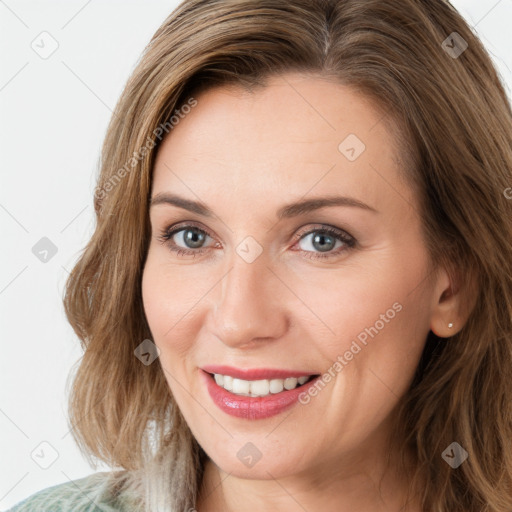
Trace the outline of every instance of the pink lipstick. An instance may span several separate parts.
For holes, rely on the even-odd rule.
[[[254,369],[242,369],[217,365],[203,366],[201,373],[212,401],[224,412],[236,417],[248,419],[262,419],[277,415],[297,403],[300,394],[307,391],[309,387],[314,385],[319,375],[310,372],[262,368]],[[249,381],[279,379],[306,377],[311,379],[293,389],[256,397],[239,395],[229,391],[220,386],[215,382],[213,374],[226,375],[238,379]]]

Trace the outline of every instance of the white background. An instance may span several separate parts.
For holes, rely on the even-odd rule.
[[[159,26],[178,4],[176,0],[151,2],[82,0],[40,1],[0,0],[0,39],[2,51],[0,70],[0,114],[2,174],[0,193],[0,218],[3,250],[0,271],[1,346],[0,371],[2,382],[0,398],[0,509],[5,510],[39,489],[85,476],[95,471],[85,461],[72,440],[67,419],[68,374],[81,355],[79,342],[65,318],[62,305],[63,288],[66,277],[93,230],[93,194],[100,148],[112,110],[141,52]],[[512,83],[512,0],[453,0],[453,4],[474,28],[486,46],[506,84],[509,97]],[[30,46],[44,30],[58,42],[58,49],[48,59],[42,59]],[[45,263],[36,258],[31,249],[43,237],[49,238],[57,248],[57,253]],[[43,464],[51,462],[54,448],[59,456],[48,469],[41,468],[31,457]],[[99,466],[97,471],[108,470],[107,466]]]

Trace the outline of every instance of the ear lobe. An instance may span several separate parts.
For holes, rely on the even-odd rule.
[[[451,337],[462,329],[475,305],[477,293],[476,281],[473,276],[466,276],[463,285],[459,272],[453,272],[451,274],[443,267],[438,270],[437,278],[434,286],[431,321],[430,328],[433,333],[440,337],[445,338]]]

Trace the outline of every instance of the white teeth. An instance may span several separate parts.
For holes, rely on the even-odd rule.
[[[290,390],[294,389],[299,385],[305,384],[310,378],[310,376],[304,376],[297,378],[293,377],[284,379],[264,379],[251,381],[235,378],[228,375],[214,374],[215,382],[221,387],[237,395],[254,397],[263,396],[280,393],[284,390]]]
[[[223,384],[224,389],[231,391],[233,388],[233,377],[226,375],[222,377],[224,381]]]
[[[233,393],[238,394],[243,394],[241,393],[248,394],[250,391],[250,382],[248,381],[243,380],[235,378],[233,380],[232,389]]]
[[[297,378],[286,378],[284,381],[284,385],[285,389],[290,390],[294,389],[297,386],[298,380]]]
[[[275,394],[280,392],[283,391],[284,387],[284,381],[281,379],[274,379],[270,380],[269,388],[270,392]]]
[[[269,394],[270,390],[269,381],[267,380],[257,380],[259,381],[254,381],[250,382],[250,392],[254,395],[261,396],[265,396]]]

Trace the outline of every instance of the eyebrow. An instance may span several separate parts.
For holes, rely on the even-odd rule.
[[[327,196],[298,201],[284,206],[279,209],[276,214],[278,219],[290,218],[302,215],[326,207],[342,206],[347,207],[354,207],[378,213],[377,210],[363,202],[351,197],[341,196]],[[173,205],[206,217],[215,217],[213,211],[201,202],[191,200],[173,194],[165,193],[160,193],[151,198],[150,207],[163,204]]]

